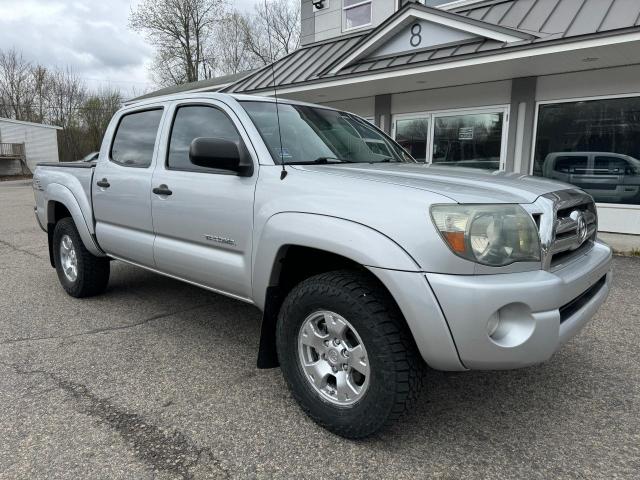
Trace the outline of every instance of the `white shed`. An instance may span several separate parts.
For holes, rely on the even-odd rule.
[[[16,175],[33,172],[37,163],[42,162],[59,162],[58,152],[57,132],[61,127],[22,121],[0,118],[0,175]],[[30,172],[25,171],[27,166]]]

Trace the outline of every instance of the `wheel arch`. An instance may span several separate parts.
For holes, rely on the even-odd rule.
[[[79,203],[71,191],[66,187],[60,184],[50,184],[47,188],[47,194],[46,217],[50,259],[52,266],[55,266],[53,258],[52,249],[53,231],[57,222],[62,218],[71,217],[75,225],[86,248],[93,254],[100,257],[106,256],[97,245],[91,231],[90,227],[83,214]]]
[[[275,327],[280,307],[288,292],[299,282],[316,274],[343,269],[358,269],[377,281],[389,294],[390,298],[397,303],[390,291],[379,277],[368,267],[376,267],[419,272],[419,265],[401,246],[385,235],[367,226],[340,218],[292,212],[280,214],[270,218],[257,242],[258,248],[254,251],[253,288],[254,300],[263,313],[258,361],[259,368],[270,368],[278,366],[275,344]]]

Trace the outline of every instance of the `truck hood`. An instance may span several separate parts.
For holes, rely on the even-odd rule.
[[[425,190],[445,196],[459,203],[532,203],[541,195],[559,190],[574,189],[572,185],[543,178],[513,173],[484,171],[470,168],[437,166],[423,164],[401,163],[357,163],[359,164],[297,165],[295,168],[309,172],[350,177],[368,181],[381,182]]]

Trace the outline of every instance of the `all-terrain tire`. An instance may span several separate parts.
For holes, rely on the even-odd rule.
[[[341,436],[354,439],[369,436],[395,420],[413,405],[423,382],[425,365],[399,309],[387,291],[373,278],[365,272],[346,270],[320,274],[305,280],[291,290],[281,308],[276,329],[276,341],[279,360],[286,381],[293,395],[306,413],[321,426]],[[317,311],[333,311],[349,322],[357,333],[366,349],[370,371],[369,385],[356,404],[349,405],[337,405],[323,397],[314,387],[305,373],[299,351],[298,342],[301,327],[307,318]]]
[[[98,257],[87,250],[72,219],[67,216],[56,223],[53,236],[53,248],[54,260],[59,280],[65,291],[73,297],[80,298],[94,296],[104,292],[108,284],[110,273],[110,263],[108,258]],[[75,280],[70,278],[63,269],[61,248],[63,239],[66,236],[71,240],[75,258],[76,270]]]

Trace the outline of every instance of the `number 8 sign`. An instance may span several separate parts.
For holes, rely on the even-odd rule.
[[[422,31],[422,27],[421,24],[417,23],[411,26],[410,33],[411,31],[410,45],[413,47],[417,47],[421,44],[422,40],[422,36],[421,35]]]

